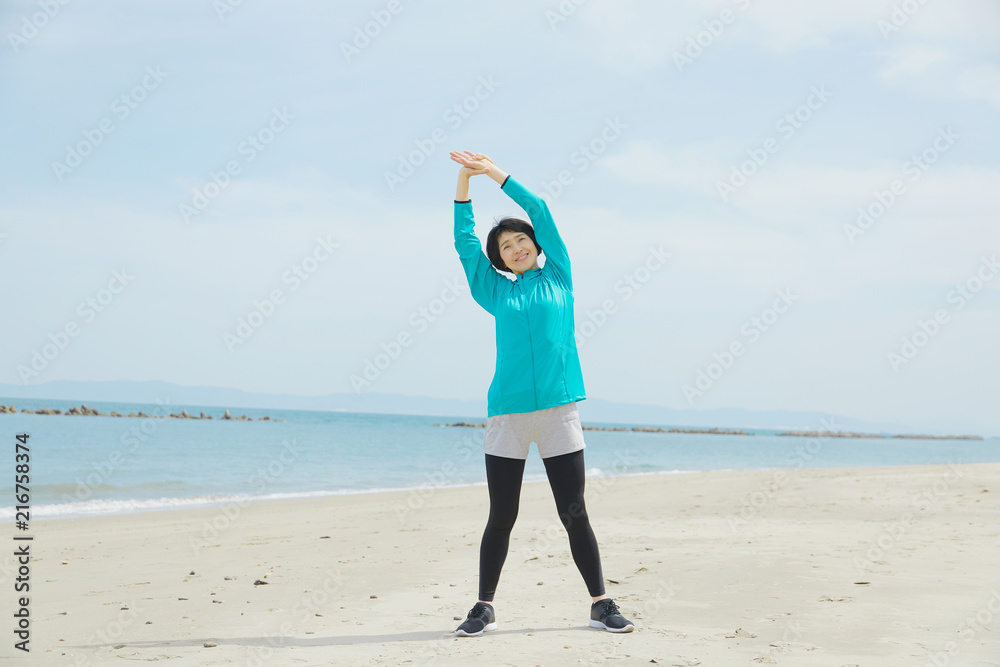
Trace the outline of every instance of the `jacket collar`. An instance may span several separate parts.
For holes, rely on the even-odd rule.
[[[530,281],[538,278],[541,271],[541,267],[537,268],[528,270],[521,275],[515,274],[515,282],[521,282]]]

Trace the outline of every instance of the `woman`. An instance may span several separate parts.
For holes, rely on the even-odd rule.
[[[496,318],[497,353],[495,374],[488,393],[488,420],[483,443],[491,510],[480,548],[479,598],[455,633],[460,636],[478,636],[497,627],[492,601],[509,545],[509,536],[517,515],[522,476],[531,441],[535,442],[545,467],[561,521],[568,532],[572,555],[592,598],[589,626],[616,632],[631,632],[635,626],[621,615],[617,605],[605,593],[598,547],[584,504],[584,439],[575,401],[586,399],[574,334],[572,281],[569,258],[545,202],[496,166],[486,155],[453,151],[450,158],[461,165],[454,207],[455,243],[475,301]],[[532,224],[515,218],[503,218],[489,232],[485,256],[476,234],[468,179],[486,173],[528,214]],[[543,249],[547,260],[541,269],[536,262]],[[514,274],[513,282],[498,272]]]

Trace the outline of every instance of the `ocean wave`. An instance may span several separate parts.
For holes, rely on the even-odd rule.
[[[70,496],[76,493],[82,488],[86,489],[89,495],[100,492],[115,492],[119,493],[126,492],[130,489],[153,490],[169,490],[183,487],[185,483],[177,480],[155,482],[147,482],[140,485],[132,485],[120,486],[101,483],[67,483],[45,484],[35,484],[31,486],[33,495],[59,495]],[[0,487],[3,490],[15,488],[11,487]]]
[[[42,504],[31,506],[31,519],[54,519],[86,516],[123,514],[216,506],[232,504],[242,505],[250,503],[278,500],[423,490],[427,488],[456,488],[487,485],[485,481],[466,483],[442,484],[422,484],[402,487],[384,488],[368,488],[276,493],[258,495],[238,494],[226,494],[184,497],[163,497],[152,499],[95,499],[77,502]],[[609,473],[593,466],[586,471],[587,478],[622,477],[662,474],[679,474],[699,471],[680,470]],[[15,507],[0,507],[0,522],[13,522]],[[547,482],[546,474],[525,474],[523,482]],[[71,485],[49,485],[54,487]]]

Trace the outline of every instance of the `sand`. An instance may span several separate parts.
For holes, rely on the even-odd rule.
[[[5,664],[64,665],[125,665],[125,660],[173,665],[631,665],[980,666],[1000,664],[1000,464],[704,473],[612,477],[588,480],[587,503],[601,551],[607,589],[638,629],[625,635],[587,627],[590,598],[574,564],[546,482],[524,484],[520,513],[495,601],[499,629],[474,639],[451,635],[477,597],[478,548],[489,505],[485,486],[288,500],[185,510],[32,522],[31,654],[13,650],[14,566],[11,554],[1,560],[7,630],[0,654]]]

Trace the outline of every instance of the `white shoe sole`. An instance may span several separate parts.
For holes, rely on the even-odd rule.
[[[620,633],[630,632],[634,630],[634,625],[631,623],[622,628],[612,628],[607,626],[599,620],[589,620],[589,626],[591,627],[603,629],[609,631],[609,632]]]
[[[486,625],[483,630],[476,633],[468,633],[463,630],[459,629],[453,633],[458,636],[469,637],[475,637],[480,636],[486,631],[491,631],[497,629],[497,623],[493,622]]]

